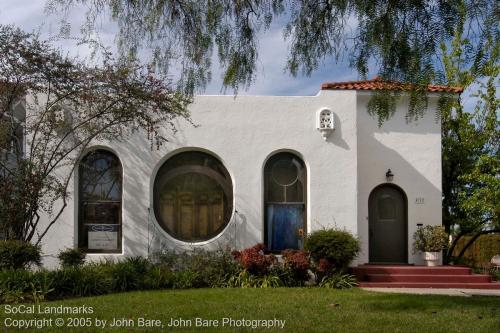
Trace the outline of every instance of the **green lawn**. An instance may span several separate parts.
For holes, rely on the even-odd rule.
[[[6,328],[5,323],[12,323],[12,319],[52,318],[51,328],[23,330],[41,332],[101,332],[105,331],[126,332],[142,331],[153,332],[257,332],[261,331],[272,332],[410,332],[500,332],[500,297],[469,297],[431,296],[375,293],[357,289],[345,290],[335,290],[316,288],[279,288],[277,289],[205,289],[134,292],[53,302],[42,303],[40,307],[71,306],[87,306],[93,308],[93,314],[64,315],[30,314],[18,315],[6,314],[7,307],[2,305],[0,331],[13,331],[12,327]],[[258,329],[222,326],[223,318],[255,320],[267,320],[272,319],[285,320],[284,329],[259,327]],[[94,320],[107,320],[109,326],[112,318],[132,319],[135,327],[96,329]],[[71,318],[90,318],[86,323],[84,319],[80,322],[86,325],[91,324],[93,328],[55,328],[56,317],[64,318],[66,326]],[[164,328],[137,328],[140,318],[160,320]],[[219,326],[210,328],[196,327],[196,317],[208,320],[219,320]],[[187,326],[191,320],[191,326],[174,329],[167,327],[172,318],[183,318]]]

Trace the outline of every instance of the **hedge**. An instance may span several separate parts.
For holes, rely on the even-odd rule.
[[[474,267],[485,268],[489,266],[492,258],[496,255],[500,255],[500,234],[486,234],[478,237],[474,243],[465,251],[463,258]],[[458,242],[453,252],[453,256],[457,256],[472,237],[473,236],[463,236]]]

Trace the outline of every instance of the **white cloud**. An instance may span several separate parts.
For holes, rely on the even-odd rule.
[[[351,71],[345,62],[336,63],[330,59],[323,64],[309,77],[298,76],[294,78],[283,70],[287,60],[288,44],[283,40],[282,29],[279,22],[260,35],[259,44],[259,58],[257,66],[258,71],[255,81],[249,89],[239,91],[239,95],[314,95],[319,91],[321,83],[329,81],[337,81],[352,80],[357,78],[357,73]],[[58,35],[61,16],[49,15],[44,12],[46,0],[21,1],[17,0],[3,0],[0,9],[0,23],[5,24],[13,24],[27,31],[40,31],[42,38],[50,38]],[[108,22],[104,16],[100,21],[99,32],[99,37],[103,44],[111,46],[114,51],[114,36],[118,26],[113,22]],[[56,40],[55,45],[71,56],[85,58],[89,56],[90,52],[88,48],[79,46],[72,40]],[[205,94],[220,94],[222,84],[221,73],[216,57],[214,57],[212,82],[208,85]],[[71,11],[68,20],[72,25],[72,35],[78,35],[80,26],[84,21],[85,8],[81,7]],[[229,94],[234,93],[228,89]]]

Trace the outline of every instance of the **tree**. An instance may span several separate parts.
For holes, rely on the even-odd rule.
[[[121,62],[114,61],[109,53],[103,52],[103,64],[90,66],[80,61],[63,56],[48,43],[31,34],[23,32],[11,26],[0,26],[0,226],[4,235],[10,238],[39,243],[47,232],[57,221],[66,206],[69,195],[67,188],[78,161],[90,143],[96,140],[109,140],[122,139],[132,132],[140,130],[146,131],[151,141],[151,148],[160,146],[165,138],[158,134],[159,125],[170,125],[170,129],[175,130],[172,120],[178,117],[188,118],[187,106],[190,100],[183,95],[172,90],[168,82],[148,68],[141,65],[135,61]],[[50,221],[44,229],[38,228],[41,214],[50,216]]]
[[[457,26],[454,38],[449,48],[444,44],[440,45],[443,52],[443,65],[448,83],[468,87],[474,84],[478,87],[474,95],[477,101],[474,110],[465,110],[462,99],[452,99],[442,100],[441,115],[442,133],[443,203],[443,223],[448,233],[455,237],[447,252],[447,260],[451,259],[457,243],[465,235],[473,236],[461,250],[457,257],[462,256],[467,248],[482,234],[500,232],[500,214],[498,202],[500,195],[500,163],[499,159],[500,131],[498,116],[498,100],[496,93],[500,69],[499,61],[500,51],[500,44],[498,40],[486,39],[481,58],[470,61],[471,41],[464,37],[463,24]]]
[[[438,65],[440,57],[440,45],[451,41],[458,26],[462,25],[469,41],[471,61],[481,61],[486,40],[500,40],[498,1],[489,0],[482,1],[470,0],[455,1],[401,0],[240,0],[236,1],[220,0],[180,0],[172,1],[150,0],[146,1],[126,0],[50,0],[48,8],[53,11],[70,11],[76,4],[85,4],[88,9],[84,31],[89,34],[95,32],[99,15],[109,16],[119,24],[118,43],[122,56],[134,55],[142,48],[149,48],[155,64],[168,73],[176,62],[182,73],[179,84],[184,92],[190,93],[198,87],[204,87],[211,77],[211,65],[212,53],[216,50],[223,72],[223,85],[236,91],[251,84],[256,74],[256,63],[258,59],[258,33],[268,29],[273,21],[284,20],[284,34],[290,43],[289,57],[284,68],[293,75],[300,73],[307,75],[314,71],[325,58],[347,56],[351,67],[356,69],[363,79],[368,75],[370,63],[375,63],[378,73],[383,79],[408,82],[413,84],[408,112],[408,119],[421,117],[426,108],[426,88],[429,83],[445,83],[445,74]],[[381,123],[394,114],[394,104],[390,100],[398,96],[393,93],[380,92],[369,106],[369,111],[378,116]]]

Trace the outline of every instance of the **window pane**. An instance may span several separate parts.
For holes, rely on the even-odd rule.
[[[284,249],[301,249],[303,245],[303,236],[305,233],[305,206],[306,174],[305,166],[302,160],[296,156],[290,153],[278,153],[270,158],[266,163],[264,172],[265,182],[264,186],[265,200],[265,241],[268,248],[272,251],[281,251]]]
[[[172,236],[178,239],[188,241],[200,241],[212,238],[219,234],[229,222],[232,211],[232,181],[225,167],[215,158],[205,153],[197,152],[187,152],[178,154],[167,160],[158,172],[154,185],[154,209],[156,218],[162,228]]]
[[[304,202],[304,189],[305,167],[303,162],[293,154],[287,153],[280,153],[271,157],[266,164],[265,171],[265,199],[267,202],[280,203],[291,203]]]
[[[389,195],[381,195],[378,199],[378,211],[379,219],[394,219],[396,215],[396,205],[394,199]]]
[[[84,157],[79,166],[79,187],[80,191],[79,204],[79,247],[86,249],[90,252],[115,252],[120,250],[121,246],[121,216],[122,172],[121,165],[117,157],[113,153],[103,150],[95,150]]]

